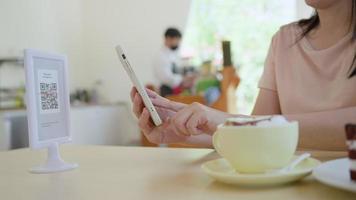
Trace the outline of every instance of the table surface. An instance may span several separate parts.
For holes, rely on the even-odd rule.
[[[264,188],[244,188],[216,182],[201,171],[200,164],[219,157],[212,149],[186,149],[102,146],[79,146],[63,145],[61,149],[63,158],[67,161],[77,162],[80,166],[76,169],[71,171],[53,174],[31,174],[26,170],[43,162],[46,156],[45,151],[34,151],[27,149],[15,150],[7,152],[0,152],[0,199],[53,200],[58,199],[74,200],[81,199],[89,200],[94,199],[152,199],[156,200],[163,199],[200,199],[204,200],[213,199],[286,199],[290,200],[295,199],[355,199],[356,194],[332,188],[319,183],[311,176],[293,184]],[[344,152],[312,152],[313,156],[323,161],[347,156]]]

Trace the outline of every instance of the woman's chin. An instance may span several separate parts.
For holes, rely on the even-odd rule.
[[[305,3],[309,6],[315,9],[326,9],[330,7],[334,4],[339,2],[339,0],[305,0]]]

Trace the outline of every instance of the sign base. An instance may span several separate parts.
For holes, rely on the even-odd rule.
[[[29,170],[32,173],[40,174],[49,173],[53,173],[71,170],[77,168],[78,166],[78,164],[73,164],[64,162],[61,158],[59,152],[59,148],[57,143],[52,143],[48,148],[48,155],[46,163],[43,163],[45,164],[33,168]]]

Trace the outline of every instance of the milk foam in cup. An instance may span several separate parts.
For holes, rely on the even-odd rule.
[[[281,168],[287,165],[291,160],[297,147],[298,139],[298,122],[290,122],[282,116],[257,116],[255,117],[231,118],[226,121],[225,124],[219,125],[217,130],[214,134],[213,139],[213,144],[218,153],[227,160],[236,171],[240,173],[263,173],[269,170]]]

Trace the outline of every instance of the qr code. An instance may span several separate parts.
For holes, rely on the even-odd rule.
[[[51,110],[58,109],[58,98],[57,83],[40,83],[40,90],[41,102],[41,106],[42,110]]]

